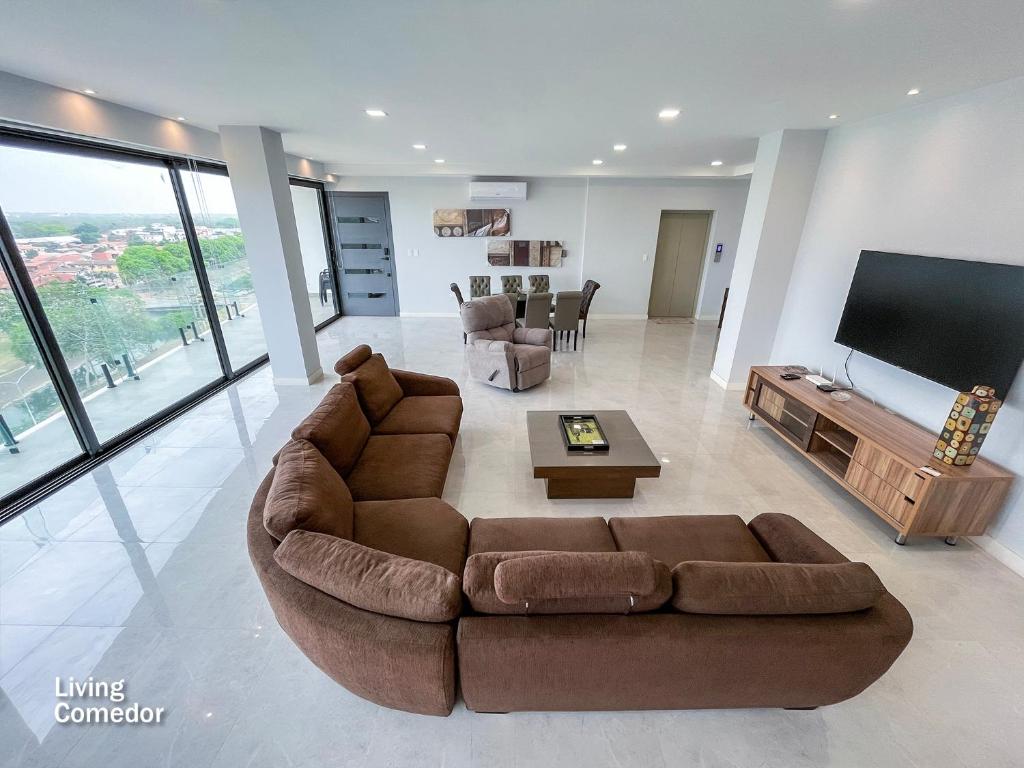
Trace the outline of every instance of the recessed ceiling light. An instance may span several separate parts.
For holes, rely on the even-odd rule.
[[[365,114],[371,117],[378,118],[382,118],[387,116],[387,113],[383,110],[375,108],[369,108],[365,110]]]
[[[601,159],[596,159],[592,160],[592,165],[598,166],[602,165],[604,161]]]
[[[622,143],[613,145],[613,150],[617,152],[622,152],[626,150],[628,145],[624,144],[620,144]]]
[[[186,117],[182,116],[178,116],[174,119],[177,121],[181,122],[186,120]]]
[[[417,143],[412,145],[412,148],[418,150],[425,150],[427,149],[427,145],[421,143]]]
[[[839,118],[838,114],[833,113],[828,116],[828,119],[833,120],[835,120]]]
[[[915,87],[907,91],[907,95],[910,96],[915,96],[920,94],[920,89]]]
[[[723,165],[723,161],[719,160],[713,160],[715,161],[711,161],[710,165],[713,166],[719,166]]]
[[[83,88],[83,93],[87,95],[96,95],[96,91],[90,88],[85,88],[84,90]]]
[[[672,119],[676,118],[680,114],[680,110],[676,108],[665,108],[658,113],[658,117],[662,119]]]
[[[445,159],[441,158],[435,158],[434,161],[437,164],[443,164],[446,162]]]

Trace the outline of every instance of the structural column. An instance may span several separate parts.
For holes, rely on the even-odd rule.
[[[323,378],[307,291],[282,139],[279,133],[260,126],[220,126],[220,135],[246,248],[275,383],[280,384],[310,384]]]
[[[779,322],[827,134],[825,130],[783,130],[760,138],[739,238],[726,311],[711,376],[721,387],[742,388],[751,365],[768,363]]]

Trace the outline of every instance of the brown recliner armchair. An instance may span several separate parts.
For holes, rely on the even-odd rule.
[[[472,300],[462,305],[461,314],[464,329],[467,333],[470,369],[473,377],[493,386],[518,391],[537,385],[550,377],[553,332],[546,328],[516,328],[514,304],[505,296],[492,296]]]

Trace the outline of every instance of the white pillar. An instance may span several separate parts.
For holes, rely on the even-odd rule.
[[[742,388],[751,366],[768,362],[782,310],[827,134],[825,130],[783,130],[760,138],[739,238],[726,311],[711,376],[721,387]]]
[[[280,384],[310,384],[323,378],[306,286],[282,140],[279,133],[260,126],[221,126],[219,130],[249,262],[275,383]]]

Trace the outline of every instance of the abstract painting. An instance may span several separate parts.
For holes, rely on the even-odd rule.
[[[436,235],[440,237],[495,237],[511,235],[511,213],[509,209],[436,209],[433,213],[433,227]]]
[[[513,240],[511,244],[511,266],[530,267],[545,267],[558,268],[562,266],[562,260],[566,254],[561,241]]]
[[[490,240],[488,243],[487,256],[489,265],[494,267],[511,266],[511,240]]]

